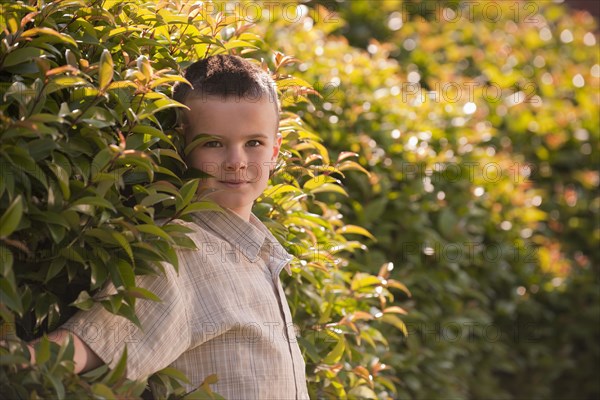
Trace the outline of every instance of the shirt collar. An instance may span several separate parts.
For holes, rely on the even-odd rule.
[[[254,262],[258,260],[262,247],[267,245],[268,260],[265,260],[266,264],[276,269],[275,273],[278,274],[283,266],[288,274],[291,275],[291,270],[289,263],[293,258],[284,248],[258,218],[252,212],[250,216],[250,221],[246,221],[232,211],[223,207],[223,211],[204,211],[192,214],[197,222],[205,225],[234,247],[244,254],[250,261]]]

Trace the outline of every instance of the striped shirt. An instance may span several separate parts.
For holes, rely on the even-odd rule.
[[[279,277],[282,268],[291,273],[288,265],[292,258],[258,219],[252,214],[249,223],[232,212],[205,211],[193,215],[193,222],[177,221],[195,231],[189,235],[199,250],[178,249],[179,274],[170,266],[166,266],[166,276],[136,276],[136,284],[153,292],[160,298],[161,302],[137,299],[135,309],[143,329],[139,329],[126,319],[108,312],[97,302],[90,311],[80,311],[67,321],[63,327],[79,336],[110,367],[115,367],[126,345],[128,354],[126,375],[130,379],[140,379],[168,366],[174,367],[186,374],[191,383],[185,388],[191,390],[199,386],[208,375],[216,374],[219,381],[211,386],[212,390],[230,400],[267,399],[308,399],[304,361],[298,345],[289,307]],[[103,292],[114,291],[110,284]]]

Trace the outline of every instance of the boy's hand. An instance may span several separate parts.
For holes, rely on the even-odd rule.
[[[29,364],[23,363],[25,364],[20,364],[18,367],[22,369],[26,368],[32,364],[35,363],[35,352],[32,344],[26,343],[30,356],[30,362]],[[10,352],[10,347],[9,342],[5,339],[0,339],[0,346]]]
[[[76,335],[64,329],[59,329],[47,335],[49,340],[62,346],[67,338],[70,334],[73,341],[74,347],[74,354],[73,359],[75,366],[74,372],[77,373],[85,372],[98,367],[103,364],[103,361],[93,352],[89,346]],[[30,364],[34,365],[36,361],[34,345],[41,339],[37,339],[29,343],[26,343],[30,354]],[[6,340],[2,339],[0,342],[0,346],[8,349],[9,346]],[[20,368],[26,368],[28,364],[22,364]]]

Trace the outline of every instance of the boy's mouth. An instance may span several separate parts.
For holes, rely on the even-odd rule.
[[[221,183],[229,187],[236,188],[248,183],[247,181],[227,180],[229,181],[218,181]]]

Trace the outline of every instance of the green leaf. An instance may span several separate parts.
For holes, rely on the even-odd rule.
[[[214,384],[218,382],[218,377],[216,374],[212,374],[206,377],[205,378],[200,386],[202,386]]]
[[[134,271],[131,265],[127,261],[120,259],[117,264],[118,271],[124,286],[127,288],[135,287],[135,276]]]
[[[116,154],[108,147],[103,149],[99,152],[95,156],[92,162],[91,171],[91,175],[93,179],[97,174],[102,172],[111,160]]]
[[[13,99],[22,106],[25,107],[30,103],[36,94],[36,91],[28,86],[21,82],[15,82],[4,92],[3,101],[7,101],[11,98]]]
[[[57,258],[50,263],[50,268],[49,266],[48,271],[45,278],[44,283],[46,283],[56,276],[60,271],[62,271],[65,266],[66,261],[64,258],[60,257],[61,258]]]
[[[137,152],[126,156],[122,156],[117,159],[118,165],[125,165],[126,167],[130,167],[134,165],[139,167],[145,171],[148,178],[151,182],[153,180],[155,164],[154,166],[152,159],[145,154],[146,153]],[[125,177],[130,177],[133,175],[125,175]],[[142,174],[140,179],[144,179]]]
[[[47,362],[50,358],[50,341],[45,334],[37,344],[36,343],[35,350],[36,364],[41,365]]]
[[[156,152],[161,158],[164,156],[172,158],[178,161],[182,164],[185,164],[179,153],[171,149],[157,149]]]
[[[4,278],[0,280],[0,297],[1,303],[5,304],[7,307],[16,312],[21,316],[23,312],[23,306],[21,298],[18,294],[16,288],[16,284],[13,272]]]
[[[131,32],[138,32],[142,31],[142,27],[128,26],[121,27],[115,28],[110,30],[106,36],[101,39],[104,41],[106,41],[112,37],[119,35],[122,35],[126,33],[128,34],[124,36],[128,36]]]
[[[137,88],[137,85],[133,82],[128,80],[125,80],[121,81],[117,81],[113,82],[108,86],[106,90],[108,91],[113,90],[125,88],[129,87],[130,88]]]
[[[202,144],[212,140],[218,139],[218,137],[213,135],[205,134],[199,134],[195,136],[194,136],[193,140],[184,148],[184,153],[186,156],[190,154],[196,147]]]
[[[13,201],[6,210],[0,219],[0,237],[7,237],[14,232],[17,228],[21,220],[23,213],[23,206],[22,199],[21,195],[17,195]]]
[[[147,186],[148,190],[152,189],[158,192],[165,192],[170,194],[174,196],[179,196],[179,192],[178,188],[171,183],[163,180],[162,181],[158,181],[153,183],[153,184]]]
[[[137,116],[139,121],[143,120],[153,115],[158,112],[168,108],[178,107],[180,108],[189,109],[189,107],[184,104],[178,102],[174,100],[164,98],[166,99],[161,99],[156,101],[144,110],[145,112]]]
[[[159,371],[160,374],[163,374],[179,381],[186,384],[189,384],[190,382],[187,376],[181,371],[175,368],[171,367],[167,367]]]
[[[381,285],[381,282],[379,278],[375,276],[364,273],[357,273],[352,280],[351,287],[352,290],[358,290],[362,288],[371,286],[376,285]]]
[[[70,187],[69,176],[66,170],[59,165],[54,163],[47,165],[50,169],[56,176],[58,180],[59,185],[63,194],[64,199],[67,200],[70,198]]]
[[[191,86],[190,82],[186,79],[183,77],[179,75],[166,75],[154,80],[150,83],[150,88],[154,88],[161,85],[166,83],[177,82],[182,82],[187,84]]]
[[[118,400],[113,392],[109,387],[102,383],[94,383],[91,388],[93,393],[99,398],[105,400]]]
[[[64,247],[59,250],[59,254],[69,260],[75,261],[81,264],[86,264],[86,262],[82,256],[81,255],[79,249],[78,249],[74,247]]]
[[[352,388],[348,393],[348,395],[352,397],[350,398],[371,399],[378,399],[377,395],[372,389],[367,386],[363,385],[362,385]]]
[[[407,296],[412,297],[412,295],[409,289],[402,283],[396,280],[392,279],[388,279],[386,283],[386,286],[396,288],[401,290],[407,294]]]
[[[181,198],[181,202],[178,197],[176,200],[176,210],[179,211],[190,203],[196,194],[199,183],[199,179],[194,179],[185,183],[183,187],[180,190]]]
[[[308,190],[313,190],[327,183],[336,183],[340,182],[336,179],[330,176],[326,175],[320,175],[314,177],[310,179],[303,185],[303,189]]]
[[[89,197],[84,197],[77,200],[71,203],[70,209],[78,209],[78,207],[83,205],[96,206],[110,209],[116,211],[112,203],[103,198],[97,197],[87,196]]]
[[[197,212],[206,211],[224,211],[219,205],[212,201],[201,201],[199,202],[194,202],[185,207],[181,212],[180,215],[181,216]]]
[[[72,334],[68,334],[66,341],[61,345],[60,344],[59,350],[57,356],[57,363],[60,363],[65,360],[72,360],[74,355],[74,341],[72,338]]]
[[[337,166],[337,169],[341,171],[351,170],[355,170],[360,171],[364,173],[368,176],[370,176],[370,172],[367,170],[362,166],[356,162],[352,161],[345,161],[343,162]]]
[[[65,54],[65,58],[68,64],[72,66],[73,67],[78,68],[78,65],[77,58],[73,52],[69,49],[66,49]]]
[[[346,347],[346,345],[345,340],[343,336],[338,336],[338,341],[336,345],[332,351],[323,359],[323,363],[328,364],[334,364],[340,361]]]
[[[169,233],[173,232],[184,233],[191,233],[195,231],[187,226],[182,225],[179,223],[174,222],[169,224],[161,226],[161,227],[165,232]]]
[[[102,381],[102,382],[110,387],[120,380],[125,377],[125,371],[127,363],[127,346],[124,347],[123,353],[115,366],[109,373]]]
[[[142,55],[138,57],[137,61],[137,65],[138,69],[143,75],[145,79],[145,83],[150,81],[153,74],[153,70],[148,59],[148,58],[143,55]]]
[[[330,163],[330,159],[329,158],[328,151],[322,144],[315,141],[314,141],[310,143],[309,147],[313,147],[316,148],[320,156],[323,157],[323,162],[327,165],[331,164]]]
[[[356,234],[368,237],[376,242],[376,238],[368,231],[364,228],[359,226],[353,225],[346,225],[336,230],[336,233],[343,234]]]
[[[143,206],[148,207],[153,205],[157,203],[163,202],[167,200],[174,200],[175,198],[176,197],[169,194],[161,193],[153,193],[143,198],[141,202],[139,204]]]
[[[174,146],[173,142],[160,130],[154,127],[147,125],[137,124],[132,130],[132,132],[137,133],[141,133],[145,135],[148,135],[152,137],[157,137],[172,146]]]
[[[155,225],[147,224],[143,224],[141,225],[137,225],[135,228],[141,232],[147,233],[152,235],[157,236],[165,240],[170,243],[173,243],[173,239],[162,229],[159,227]]]
[[[84,235],[96,238],[104,242],[105,243],[117,245],[120,243],[111,235],[112,229],[105,227],[100,228],[92,228],[85,231]]]
[[[93,306],[95,302],[94,301],[90,296],[87,291],[83,290],[85,291],[81,291],[79,295],[75,301],[70,304],[70,305],[78,308],[85,311],[90,310]]]
[[[228,50],[241,47],[246,48],[253,48],[257,49],[258,48],[256,45],[246,41],[240,40],[230,40],[224,44],[225,48]]]
[[[10,249],[0,244],[0,274],[5,277],[14,272],[12,268],[13,262],[13,257],[12,253]]]
[[[23,47],[25,48],[20,48],[8,53],[2,65],[4,67],[8,67],[19,64],[27,62],[31,62],[34,57],[40,57],[43,53],[42,49],[31,47]]]
[[[328,183],[326,183],[321,185],[317,188],[311,190],[310,192],[314,194],[316,193],[327,192],[332,192],[341,194],[347,197],[348,195],[344,188],[336,184]]]
[[[108,49],[104,49],[101,56],[100,60],[99,69],[99,81],[98,85],[101,91],[104,91],[112,81],[114,73],[114,65],[110,51]]]
[[[54,78],[48,85],[45,91],[47,95],[60,90],[71,87],[85,85],[89,84],[89,82],[81,77],[69,76],[59,76],[61,77]]]
[[[89,263],[91,268],[91,274],[90,281],[91,285],[90,289],[93,290],[103,285],[106,280],[108,276],[108,270],[105,264],[102,260],[95,258],[97,259],[91,259]]]
[[[46,374],[46,376],[50,381],[56,393],[58,399],[61,400],[65,398],[65,389],[63,384],[60,379],[56,376],[52,374]]]
[[[396,315],[392,314],[385,314],[379,319],[382,321],[394,326],[395,327],[401,331],[404,335],[404,336],[408,336],[408,331],[405,323],[399,318]]]
[[[175,181],[181,183],[181,178],[180,180],[181,175],[179,175],[176,173],[171,169],[166,168],[159,165],[158,167],[157,165],[156,173],[159,174],[164,174],[169,176],[170,177],[174,178]]]
[[[140,287],[132,287],[125,291],[124,294],[129,295],[136,298],[151,300],[157,302],[161,302],[162,300],[156,295],[150,291],[144,288]]]
[[[59,39],[63,42],[72,45],[76,47],[77,45],[74,39],[68,35],[62,34],[55,30],[48,27],[38,27],[27,30],[20,35],[23,38],[27,38],[40,35],[49,35],[55,37]]]
[[[57,146],[55,140],[50,137],[46,137],[44,138],[36,139],[28,143],[28,151],[32,158],[38,163],[42,160],[48,157],[51,153]],[[53,117],[47,114],[36,114],[36,116],[29,117],[28,121],[37,122],[42,122],[37,127],[46,126],[43,121],[37,121],[44,119],[49,119]],[[52,122],[56,122],[63,123],[62,118],[56,116]]]
[[[7,9],[0,17],[0,23],[4,23],[7,25],[5,25],[9,33],[13,34],[17,33],[19,29],[19,25],[15,15],[14,14],[12,15],[8,13],[9,9]]]
[[[276,85],[277,83],[277,87],[282,89],[300,87],[306,87],[311,88],[312,86],[310,83],[299,77],[289,76],[282,79],[277,80]]]
[[[130,299],[126,299],[127,303],[127,304],[124,303],[119,307],[118,314],[119,315],[124,317],[133,323],[141,330],[143,329],[139,320],[134,311],[134,307],[129,304],[133,304]]]
[[[155,245],[156,248],[166,261],[172,265],[176,271],[178,271],[179,265],[179,260],[176,252],[174,248],[170,245],[163,242],[156,242]]]
[[[105,364],[100,365],[100,366],[85,373],[81,374],[82,377],[89,381],[94,381],[98,380],[103,376],[105,376],[109,369],[108,365],[106,364]]]
[[[277,184],[279,185],[274,185],[274,186],[267,189],[263,194],[264,197],[272,197],[276,195],[280,196],[280,195],[291,192],[296,195],[301,194],[302,194],[302,191],[298,188],[294,186],[287,184]]]
[[[70,227],[65,217],[60,214],[50,211],[45,211],[41,212],[33,212],[28,215],[33,220],[40,221],[44,222],[48,224],[52,224],[61,226],[65,228],[69,228]]]

